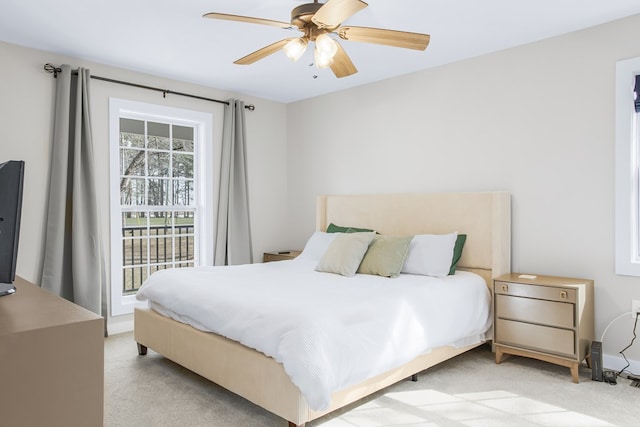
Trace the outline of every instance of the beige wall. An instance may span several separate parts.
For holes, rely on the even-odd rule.
[[[55,78],[43,70],[43,65],[48,62],[55,64],[68,63],[74,67],[83,66],[90,68],[92,74],[218,99],[238,98],[255,105],[257,110],[246,113],[248,148],[250,203],[255,258],[261,260],[263,251],[285,247],[283,208],[287,201],[286,186],[286,105],[279,103],[220,91],[214,89],[133,72],[0,42],[0,155],[0,160],[26,160],[25,182],[20,244],[17,271],[22,277],[37,283],[41,276],[53,114],[53,99],[55,92]],[[109,97],[119,98],[212,113],[214,117],[214,126],[220,123],[223,105],[174,95],[163,98],[161,93],[95,80],[91,82],[91,102],[93,133],[97,172],[99,203],[105,214],[102,218],[108,266],[109,258],[109,194],[108,107]]]
[[[293,235],[300,246],[313,229],[314,195],[329,193],[507,190],[512,193],[513,225],[513,271],[590,278],[596,281],[596,337],[600,336],[607,324],[616,316],[631,309],[631,299],[640,299],[640,279],[614,275],[614,113],[615,61],[640,55],[640,15],[623,20],[567,35],[401,77],[288,105],[289,203]],[[614,356],[631,341],[632,322],[630,316],[615,323],[606,334],[604,350]],[[640,346],[636,345],[625,354],[640,362]]]

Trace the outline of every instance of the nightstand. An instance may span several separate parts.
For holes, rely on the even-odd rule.
[[[496,355],[496,363],[500,363],[504,354],[508,354],[534,358],[570,368],[573,382],[578,383],[578,365],[586,358],[590,367],[590,346],[594,338],[594,284],[592,280],[547,276],[536,276],[513,273],[494,278],[494,340]]]
[[[263,262],[279,261],[286,260],[291,260],[297,257],[301,252],[300,250],[290,250],[286,251],[264,252],[263,257]]]

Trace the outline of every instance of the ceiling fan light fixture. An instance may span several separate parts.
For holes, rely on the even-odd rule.
[[[332,63],[335,56],[338,50],[337,43],[330,37],[326,34],[322,34],[317,36],[315,42],[315,46],[314,57],[317,68],[325,68],[329,67]]]
[[[320,52],[317,50],[315,50],[314,59],[315,65],[319,68],[324,69],[322,68],[327,68],[332,64],[333,60],[333,58],[329,56],[325,53]]]
[[[288,42],[283,48],[285,53],[288,58],[295,62],[303,55],[306,50],[308,42],[305,37],[299,37],[301,38],[294,39]]]
[[[306,52],[309,44],[314,43],[314,64],[319,68],[329,68],[337,78],[347,77],[358,72],[349,56],[339,43],[338,39],[418,50],[425,50],[429,43],[430,36],[425,34],[368,27],[344,26],[342,22],[369,5],[364,0],[326,0],[322,3],[316,0],[309,4],[309,0],[292,10],[290,23],[246,16],[234,15],[213,12],[205,14],[204,17],[225,20],[272,26],[284,29],[296,29],[304,34],[300,37],[288,37],[257,50],[235,61],[235,64],[244,65],[251,64],[281,50],[294,62],[299,60]]]

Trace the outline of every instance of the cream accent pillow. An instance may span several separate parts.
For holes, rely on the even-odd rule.
[[[401,273],[405,273],[438,277],[443,277],[448,275],[452,264],[453,252],[457,236],[457,232],[443,235],[430,234],[416,235],[411,242],[407,256]]]
[[[316,266],[315,271],[334,273],[349,277],[354,276],[362,259],[375,235],[373,232],[359,232],[355,233],[350,233],[338,234],[329,246]]]
[[[405,261],[413,236],[388,236],[376,235],[369,247],[356,273],[376,275],[386,277],[398,277]]]

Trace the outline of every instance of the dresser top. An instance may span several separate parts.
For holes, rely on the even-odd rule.
[[[14,284],[16,288],[15,294],[0,297],[0,336],[26,331],[58,326],[73,323],[88,321],[102,321],[103,318],[82,307],[55,295],[17,276]]]

